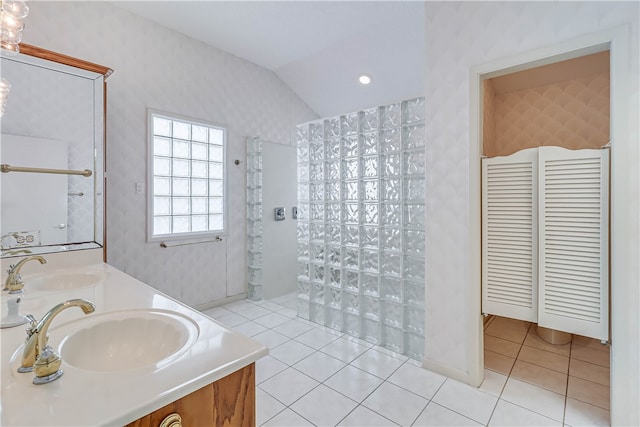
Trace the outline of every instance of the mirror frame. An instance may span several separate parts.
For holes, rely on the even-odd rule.
[[[25,43],[19,43],[19,53],[25,55],[69,66],[103,75],[103,154],[103,192],[102,196],[103,216],[103,241],[102,245],[103,251],[103,262],[107,260],[107,207],[106,203],[107,189],[107,175],[106,171],[107,149],[107,84],[106,79],[114,72],[111,68],[56,52]]]

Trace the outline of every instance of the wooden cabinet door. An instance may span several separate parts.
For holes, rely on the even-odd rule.
[[[167,416],[176,412],[182,419],[182,427],[255,427],[255,364],[252,364],[163,407],[127,425],[126,427],[158,427]]]

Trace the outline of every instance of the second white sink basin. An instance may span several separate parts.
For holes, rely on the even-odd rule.
[[[193,320],[179,313],[161,310],[127,310],[87,316],[79,321],[66,324],[61,329],[71,328],[75,323],[75,330],[68,333],[61,343],[60,350],[63,361],[71,366],[89,371],[112,372],[143,368],[161,368],[186,351],[196,340],[199,334],[198,326]]]
[[[82,272],[57,272],[46,275],[42,275],[31,279],[25,279],[26,286],[27,290],[46,291],[57,291],[70,290],[87,287],[94,286],[104,279],[104,274]]]

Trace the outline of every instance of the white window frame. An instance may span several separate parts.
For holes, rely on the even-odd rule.
[[[227,137],[228,131],[226,126],[207,121],[147,108],[147,242],[178,241],[185,241],[204,240],[226,235],[227,231],[228,211],[228,195],[227,144]],[[222,178],[223,184],[222,194],[223,206],[223,228],[219,230],[181,232],[177,233],[159,234],[154,235],[154,219],[155,215],[154,200],[155,193],[154,182],[155,174],[154,151],[154,117],[177,121],[208,128],[221,130],[223,134]],[[207,198],[209,198],[209,187],[207,183]],[[192,197],[190,186],[189,197]],[[170,199],[174,196],[169,194]],[[191,210],[188,216],[192,215]],[[190,154],[189,159],[193,159]],[[173,176],[173,170],[170,175]]]

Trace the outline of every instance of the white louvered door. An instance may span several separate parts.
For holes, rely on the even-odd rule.
[[[609,164],[609,150],[568,150],[557,147],[541,147],[538,160],[539,176],[539,286],[538,325],[603,340],[608,340],[609,295],[608,248]]]
[[[537,190],[537,149],[527,149],[506,157],[486,158],[482,160],[482,245],[483,276],[482,281],[482,309],[484,313],[536,322],[538,298],[537,291],[537,258],[538,254],[537,241],[538,205]]]

